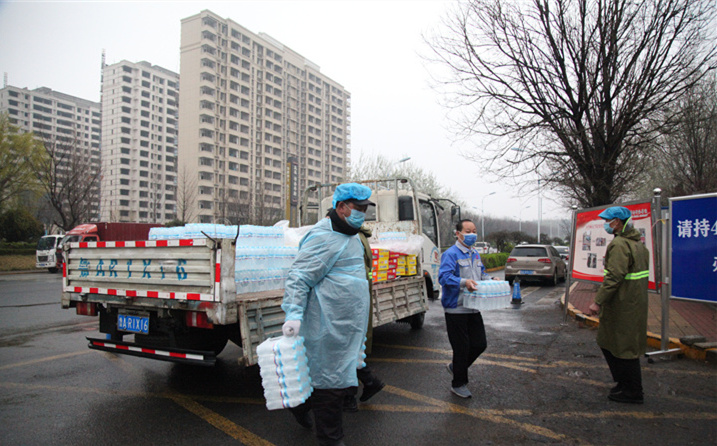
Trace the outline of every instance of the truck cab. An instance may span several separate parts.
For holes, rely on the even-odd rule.
[[[57,249],[64,235],[56,234],[54,235],[48,235],[41,237],[36,248],[36,268],[47,268],[50,273],[54,273],[58,272],[62,262],[61,255],[58,257]]]
[[[407,178],[391,178],[392,179],[356,181],[371,188],[373,193],[370,198],[376,205],[368,208],[364,225],[372,231],[371,243],[376,242],[380,239],[380,234],[386,232],[401,232],[418,235],[423,238],[420,254],[421,269],[426,282],[429,300],[438,298],[440,291],[438,280],[441,253],[440,244],[439,209],[438,200],[416,190],[411,180]],[[313,224],[325,215],[332,206],[333,190],[341,183],[316,185],[309,187],[304,195],[300,218],[302,225]]]

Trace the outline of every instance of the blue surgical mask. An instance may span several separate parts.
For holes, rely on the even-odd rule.
[[[604,227],[605,231],[609,234],[613,234],[614,230],[613,229],[610,225],[609,221],[605,221],[607,222],[604,222]]]
[[[361,227],[364,222],[365,218],[365,213],[352,208],[350,216],[346,217],[346,222],[352,227],[357,229]]]
[[[464,236],[463,243],[467,246],[471,246],[476,242],[477,238],[477,234],[469,233],[468,234],[464,234]]]

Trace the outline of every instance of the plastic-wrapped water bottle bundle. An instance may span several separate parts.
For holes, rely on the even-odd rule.
[[[367,337],[364,337],[363,341],[362,346],[357,357],[357,369],[361,369],[365,367],[366,367],[365,358],[366,360],[367,355],[365,354]]]
[[[237,289],[237,293],[247,293],[264,291],[282,289],[288,276],[289,268],[271,268],[269,269],[245,270],[235,271],[235,281]]]
[[[313,391],[309,374],[308,362],[304,345],[304,338],[300,336],[289,337],[282,336],[267,339],[257,347],[258,360],[266,404],[268,410],[295,407],[305,402]]]
[[[280,247],[284,246],[284,230],[282,227],[270,226],[241,225],[239,236],[237,239],[237,247]]]
[[[247,270],[275,268],[290,268],[298,252],[298,247],[285,247],[264,246],[260,247],[236,247],[236,254],[235,271]]]
[[[501,281],[485,280],[477,282],[477,290],[472,292],[464,291],[464,300],[463,305],[467,308],[476,309],[482,311],[486,311],[510,307],[511,291],[510,286],[507,281]]]

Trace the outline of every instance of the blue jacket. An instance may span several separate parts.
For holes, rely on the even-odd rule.
[[[446,312],[451,313],[470,313],[479,311],[463,307],[463,292],[465,289],[465,282],[469,279],[476,281],[485,280],[491,280],[493,277],[485,273],[485,268],[481,261],[480,254],[474,249],[465,247],[463,244],[457,241],[455,245],[446,250],[441,257],[441,262],[439,272],[439,282],[442,287],[442,304]]]

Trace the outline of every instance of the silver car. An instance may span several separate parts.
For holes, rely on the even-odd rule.
[[[516,278],[522,279],[543,279],[548,280],[550,284],[555,285],[566,277],[566,265],[557,250],[553,246],[549,245],[526,244],[517,246],[512,250],[507,260],[505,272],[505,279],[512,285]]]

